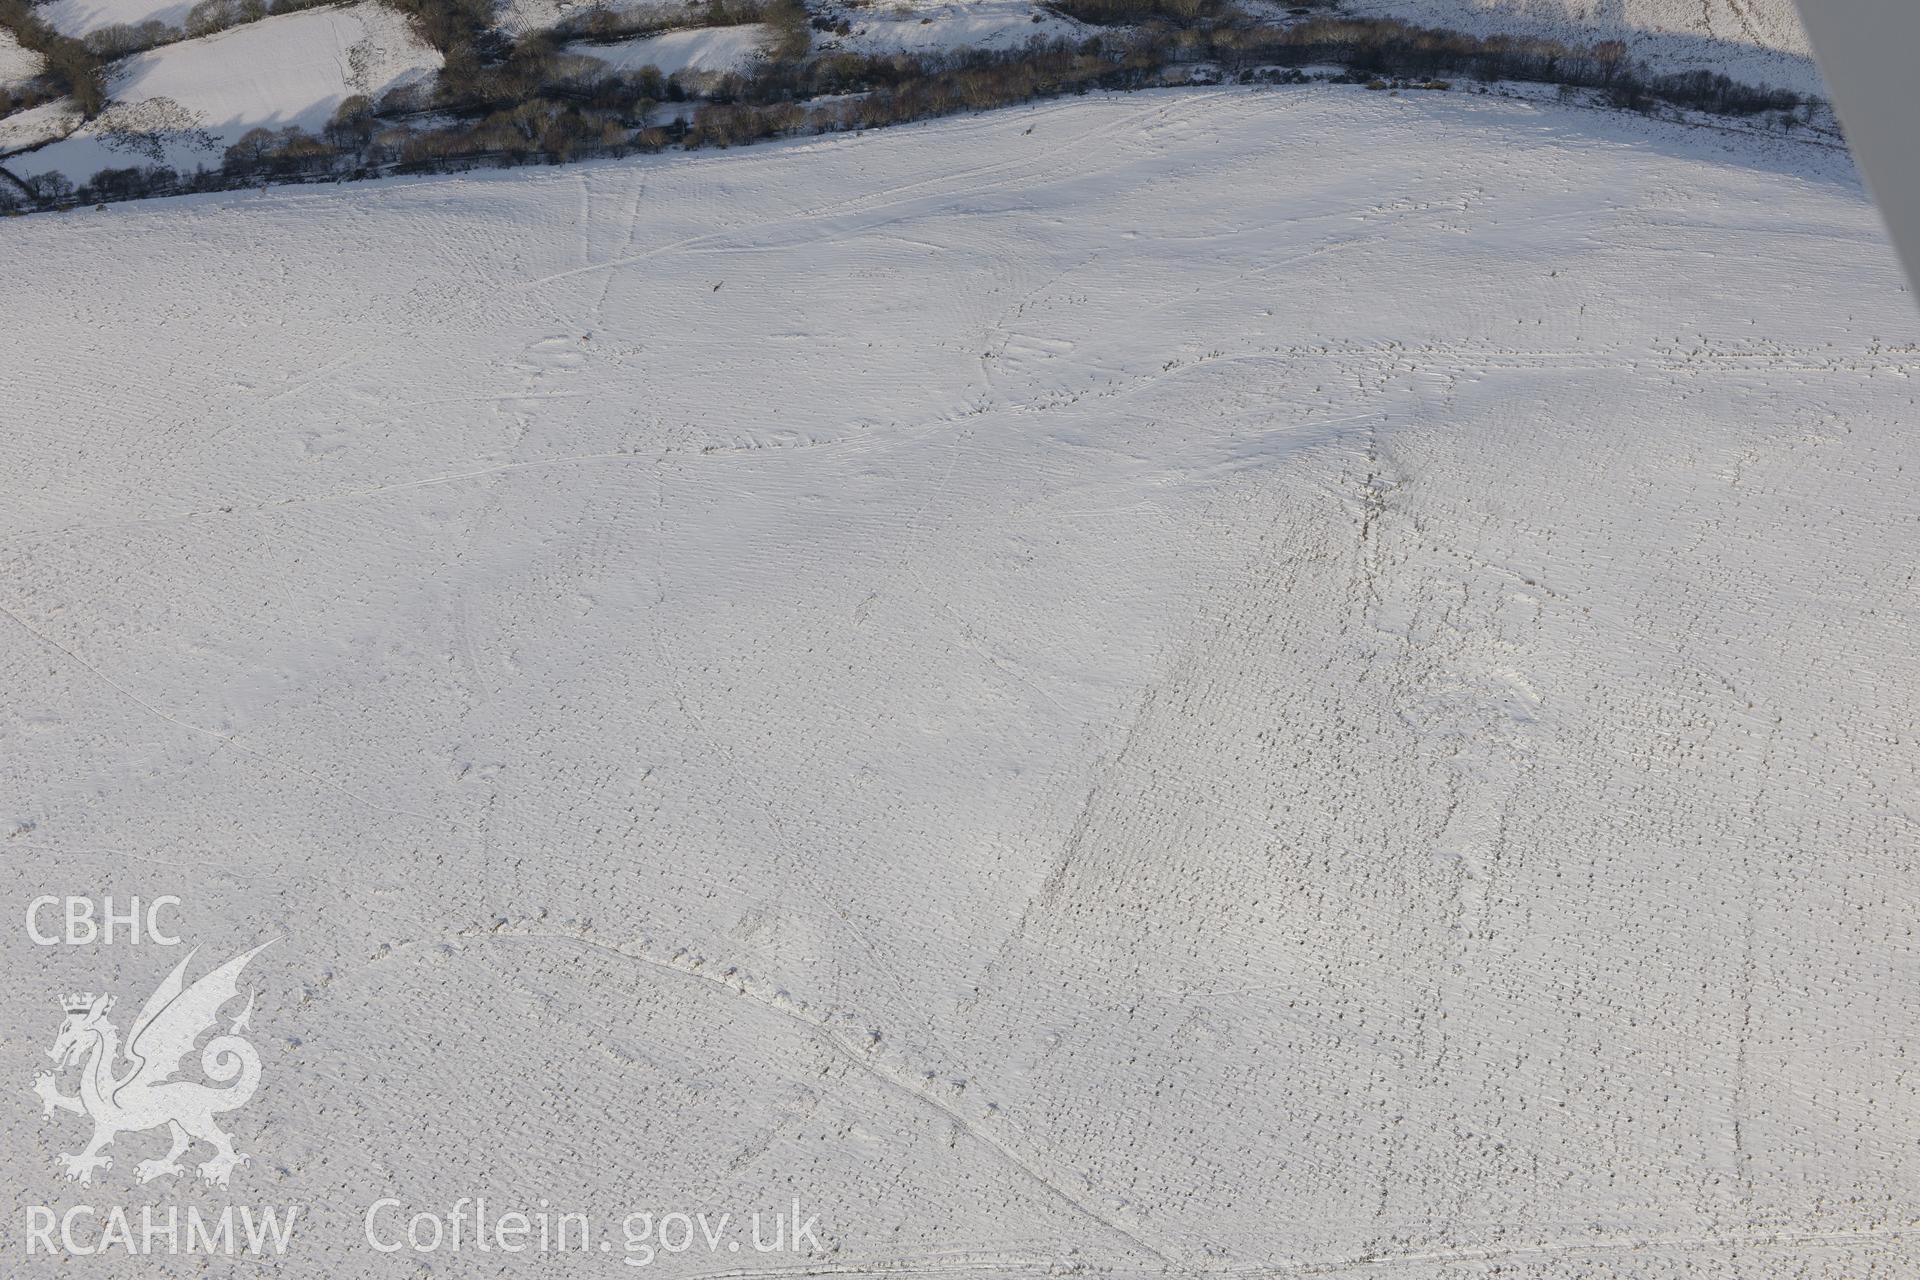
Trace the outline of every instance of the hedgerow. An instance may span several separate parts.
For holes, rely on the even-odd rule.
[[[0,26],[11,31],[20,45],[41,55],[45,63],[44,77],[50,91],[35,101],[70,95],[86,119],[97,115],[106,105],[105,81],[102,60],[82,42],[62,34],[38,16],[28,0],[0,0]]]
[[[409,89],[382,102],[351,98],[321,132],[255,129],[229,148],[219,169],[183,176],[158,168],[104,170],[78,190],[48,189],[35,195],[42,207],[275,182],[328,180],[650,152],[669,147],[728,147],[776,137],[865,129],[1091,90],[1126,90],[1170,83],[1171,69],[1203,62],[1244,80],[1300,78],[1299,68],[1337,63],[1357,82],[1445,88],[1444,76],[1551,83],[1599,91],[1615,105],[1649,111],[1661,105],[1739,115],[1796,109],[1802,98],[1708,72],[1653,76],[1617,43],[1577,46],[1549,40],[1472,36],[1394,21],[1316,17],[1285,25],[1236,18],[1146,26],[1080,40],[1037,40],[1013,50],[870,54],[833,50],[809,57],[807,15],[797,0],[736,0],[777,31],[769,56],[749,72],[704,78],[696,88],[652,69],[607,75],[603,63],[566,54],[561,33],[542,33],[508,44],[487,30],[490,0],[396,0],[447,57],[447,66],[428,95]],[[693,99],[692,116],[658,122],[657,107]],[[425,127],[407,118],[427,107],[441,118]]]

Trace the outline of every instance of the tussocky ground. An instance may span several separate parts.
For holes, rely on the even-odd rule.
[[[1822,146],[1488,97],[1315,88],[1112,95],[806,143],[571,167],[145,202],[7,224],[17,304],[0,534],[0,826],[9,912],[40,894],[181,895],[180,930],[207,965],[279,935],[251,971],[266,1085],[231,1124],[251,1162],[223,1192],[132,1181],[161,1136],[126,1137],[93,1187],[56,1178],[86,1128],[31,1098],[65,991],[110,989],[133,1010],[178,958],[156,947],[39,947],[4,933],[5,1197],[10,1204],[297,1202],[308,1216],[279,1276],[405,1276],[423,1260],[369,1249],[360,1217],[377,1196],[442,1211],[462,1195],[591,1211],[772,1209],[799,1195],[827,1239],[816,1259],[662,1255],[656,1274],[1329,1275],[1892,1278],[1916,1267],[1915,737],[1915,309],[1844,155]],[[192,1258],[106,1259],[90,1275],[197,1275]],[[552,1260],[491,1255],[487,1274],[556,1274]]]

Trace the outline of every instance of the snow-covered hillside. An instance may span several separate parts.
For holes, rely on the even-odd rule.
[[[1830,149],[1468,95],[1311,88],[1113,95],[805,143],[550,169],[145,202],[5,223],[15,312],[0,541],[4,893],[181,894],[180,928],[221,956],[269,936],[252,1023],[272,1086],[234,1125],[253,1161],[232,1194],[315,1206],[280,1277],[419,1275],[420,1258],[370,1252],[360,1217],[376,1195],[442,1210],[459,1195],[593,1212],[807,1205],[829,1248],[780,1274],[1734,1278],[1892,1277],[1920,1270],[1916,789],[1916,311],[1844,156]],[[172,957],[31,946],[9,929],[0,997],[9,1201],[68,1203],[51,1161],[77,1125],[24,1102],[61,990],[149,991]],[[564,1265],[502,1255],[433,1260],[433,1274],[560,1275]],[[760,1274],[694,1250],[645,1275]]]
[[[106,27],[118,24],[135,25],[149,21],[159,21],[177,29],[182,27],[196,0],[47,0],[37,8],[39,16],[58,30],[71,36],[83,36]]]
[[[0,117],[0,154],[44,144],[70,135],[84,123],[81,114],[70,98],[63,98]]]
[[[39,74],[44,68],[44,59],[38,54],[22,47],[10,32],[0,28],[0,89],[10,88],[30,80]]]
[[[965,48],[1004,49],[1018,47],[1033,39],[1084,38],[1097,32],[1030,0],[897,0],[889,4],[827,6],[850,24],[846,35],[829,33],[817,38],[821,48],[876,52],[900,50],[931,52]]]
[[[609,43],[569,45],[568,52],[593,57],[614,71],[633,71],[650,65],[667,75],[689,72],[721,72],[742,70],[762,53],[769,37],[767,27],[757,24],[738,25],[671,31],[662,34]]]
[[[1306,65],[1322,80],[1362,66],[1368,75],[1555,84],[1585,102],[1602,88],[1618,102],[1656,112],[1711,111],[1778,129],[1839,133],[1822,99],[1824,91],[1790,0],[1706,0],[1697,10],[1679,0],[1356,0],[1312,9],[1265,0],[1226,5],[1181,28],[1139,23],[1133,9],[1064,11],[1028,0],[829,0],[783,13],[753,2],[728,9],[696,0],[499,0],[467,14],[437,3],[410,18],[378,0],[262,18],[237,3],[186,24],[203,32],[214,19],[239,23],[215,34],[147,48],[187,19],[187,0],[51,0],[42,15],[68,34],[88,34],[100,64],[76,63],[0,104],[0,203],[42,208],[179,191],[538,158],[561,161],[680,145],[719,145],[885,123],[1128,81],[1132,86],[1272,80]],[[1458,34],[1543,37],[1577,48],[1618,44],[1606,57],[1560,57],[1567,49],[1473,49],[1462,39],[1444,62],[1393,46],[1395,24],[1340,22],[1338,16],[1404,18]],[[314,137],[345,97],[419,85],[326,141]],[[967,53],[1025,60],[1027,69],[971,67],[966,87],[938,82]],[[20,45],[0,46],[0,78],[24,83],[37,63]],[[1661,80],[1665,73],[1704,70],[1731,75],[1737,85]],[[664,93],[675,105],[662,112],[660,83],[630,76],[646,66],[683,78]],[[232,143],[258,128],[280,137],[225,160]],[[103,46],[102,27],[145,21],[162,23],[159,35],[122,30]],[[777,79],[743,95],[723,73]],[[727,108],[696,124],[701,99]],[[763,58],[778,44],[778,72]]]
[[[1575,44],[1618,39],[1628,46],[1631,56],[1661,70],[1713,69],[1741,80],[1824,97],[1824,89],[1793,0],[1343,0],[1341,11],[1358,16],[1394,16],[1431,26],[1480,34],[1511,34],[1550,37]]]
[[[56,171],[82,180],[101,169],[162,163],[186,173],[198,167],[218,168],[227,147],[253,128],[295,126],[317,132],[350,94],[376,95],[430,75],[441,64],[440,54],[417,39],[399,13],[372,0],[349,7],[314,9],[265,19],[138,54],[117,65],[109,87],[113,101],[102,114],[54,144],[8,160],[8,168],[21,177]]]

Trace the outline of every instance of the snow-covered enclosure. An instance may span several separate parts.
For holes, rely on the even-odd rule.
[[[702,0],[499,0],[495,8],[497,26],[515,37],[552,27],[566,20],[583,20],[595,11],[616,15],[641,15],[666,21],[683,20],[689,25],[697,24],[706,7]]]
[[[568,0],[504,0],[495,7],[495,23],[502,31],[517,37],[548,28],[592,6]]]
[[[8,88],[31,80],[44,69],[44,60],[41,55],[20,45],[11,32],[0,27],[0,88]]]
[[[672,31],[657,35],[607,43],[577,43],[567,46],[566,53],[596,58],[613,71],[632,71],[650,65],[669,75],[681,72],[723,72],[744,70],[763,53],[769,39],[768,28],[760,24],[745,24]]]
[[[181,928],[211,946],[283,938],[249,970],[269,1088],[234,1123],[252,1163],[231,1194],[314,1206],[275,1277],[373,1280],[424,1268],[368,1249],[360,1223],[376,1195],[438,1210],[475,1193],[591,1213],[805,1204],[831,1250],[782,1262],[662,1254],[650,1275],[1287,1276],[1661,1280],[1899,1276],[1920,1273],[1915,798],[1920,795],[1915,402],[1920,320],[1844,154],[1822,146],[1473,95],[1318,88],[1100,95],[910,127],[717,153],[156,201],[6,224],[12,342],[0,526],[0,825],[6,893],[182,894]],[[24,1102],[59,991],[103,984],[138,998],[174,960],[145,948],[39,948],[4,930],[8,1152],[72,1150],[76,1124]],[[434,1274],[612,1274],[624,1267],[497,1255],[431,1259]],[[9,1203],[66,1203],[51,1159],[0,1166]]]
[[[36,8],[38,15],[61,32],[77,37],[113,25],[137,25],[150,20],[157,20],[176,28],[182,27],[196,0],[47,0]]]
[[[438,52],[418,40],[400,13],[372,0],[349,8],[323,8],[263,19],[207,37],[164,46],[124,60],[109,82],[110,104],[102,114],[60,142],[8,160],[8,167],[22,176],[56,171],[79,183],[101,169],[164,163],[182,171],[219,165],[225,148],[252,128],[295,125],[312,130],[322,127],[345,98],[357,93],[376,95],[429,74],[441,64]]]
[[[1358,16],[1397,16],[1426,25],[1475,33],[1544,36],[1581,44],[1616,39],[1626,44],[1632,56],[1663,72],[1708,68],[1750,83],[1770,85],[1823,96],[1824,89],[1793,0],[1344,0],[1342,12]]]
[[[914,51],[933,52],[969,48],[1007,49],[1021,45],[1035,38],[1053,39],[1088,34],[1089,27],[1061,16],[1030,0],[897,0],[838,11],[852,26],[847,36],[828,34],[815,38],[820,47],[843,47],[864,52]]]
[[[81,112],[70,98],[63,98],[0,117],[0,158],[25,148],[37,147],[70,134],[82,123]]]

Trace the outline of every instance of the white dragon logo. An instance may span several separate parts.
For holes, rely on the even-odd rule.
[[[125,1045],[125,1071],[121,1071],[119,1032],[106,1018],[114,1002],[109,995],[68,996],[62,1002],[67,1016],[48,1055],[64,1070],[84,1058],[78,1096],[61,1095],[52,1072],[38,1073],[33,1086],[48,1116],[62,1110],[90,1117],[95,1131],[83,1152],[59,1156],[66,1178],[88,1184],[96,1168],[111,1169],[113,1159],[100,1153],[121,1134],[168,1126],[173,1146],[162,1159],[140,1161],[135,1170],[141,1182],[184,1172],[178,1160],[197,1139],[213,1147],[215,1153],[197,1168],[208,1183],[226,1187],[232,1170],[250,1158],[238,1153],[214,1117],[247,1104],[257,1088],[262,1069],[256,1049],[238,1034],[249,1027],[253,996],[223,1034],[216,1034],[201,1051],[200,1066],[210,1080],[233,1083],[223,1088],[173,1078],[201,1035],[217,1028],[219,1010],[237,995],[241,970],[271,941],[237,956],[186,987],[184,977],[192,952],[174,968],[141,1009]]]

